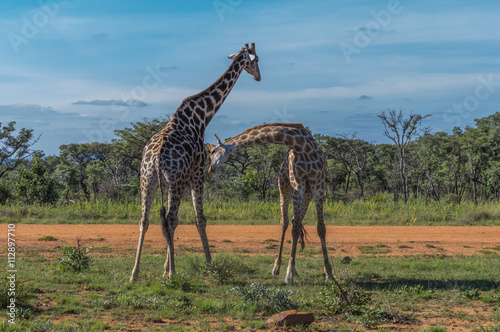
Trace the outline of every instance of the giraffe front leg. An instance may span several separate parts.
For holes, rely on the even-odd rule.
[[[285,236],[288,226],[289,221],[288,216],[288,210],[289,204],[291,200],[292,187],[291,187],[286,173],[288,169],[286,168],[287,164],[285,161],[282,165],[282,169],[279,180],[280,200],[281,214],[281,218],[280,222],[282,230],[278,255],[275,260],[274,266],[272,271],[272,275],[279,275],[280,271],[280,267],[282,262],[282,255]]]
[[[285,283],[289,284],[293,284],[293,281],[294,275],[298,275],[296,270],[295,267],[295,261],[298,238],[300,237],[301,225],[296,223],[296,219],[295,216],[292,220],[292,248],[288,266],[287,269],[287,273],[285,279]]]
[[[209,244],[207,235],[206,230],[207,221],[204,215],[203,208],[203,180],[204,182],[203,173],[203,168],[200,173],[199,171],[193,178],[191,183],[192,191],[191,190],[192,196],[193,204],[195,212],[196,224],[198,232],[199,233],[206,259],[206,263],[209,264],[212,262]]]
[[[169,247],[167,244],[167,251],[166,260],[164,264],[164,272],[163,277],[168,277],[170,274],[170,259],[169,261],[170,253]]]
[[[280,274],[281,261],[281,257],[283,254],[283,245],[285,241],[285,235],[288,228],[288,206],[290,203],[291,194],[287,193],[280,193],[281,209],[281,234],[280,247],[275,261],[274,262],[273,272],[272,273],[276,276]],[[282,190],[280,187],[280,191]]]
[[[283,225],[283,221],[282,223],[282,230],[280,244],[279,251],[277,256],[275,260],[274,266],[272,271],[272,275],[279,275],[280,271],[280,267],[282,262],[282,256],[283,246],[286,230],[288,226],[288,221],[286,225]]]

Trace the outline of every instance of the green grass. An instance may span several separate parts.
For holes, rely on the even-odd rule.
[[[374,246],[359,246],[357,247],[360,252],[364,254],[385,254],[390,252],[391,251],[387,245],[383,244],[378,244]]]
[[[344,225],[454,225],[458,226],[471,225],[500,225],[500,205],[493,202],[475,205],[471,203],[453,204],[438,202],[426,202],[422,200],[410,200],[408,204],[392,202],[390,195],[369,198],[348,203],[327,201],[324,206],[325,223],[329,224]],[[141,215],[140,200],[136,199],[123,202],[119,202],[108,200],[99,200],[95,202],[79,201],[71,205],[42,206],[11,203],[0,207],[0,223],[72,224],[90,223],[109,224],[137,224]],[[224,203],[205,201],[204,206],[205,215],[210,224],[279,224],[280,216],[280,208],[278,200],[271,202],[261,202],[255,201],[241,202],[228,200]],[[185,199],[181,204],[179,212],[179,219],[182,224],[193,224],[195,220],[193,208],[189,199]],[[316,225],[316,213],[314,204],[311,204],[304,219],[304,225]],[[159,215],[160,203],[156,199],[151,210],[151,223],[159,224]]]
[[[58,239],[52,236],[45,236],[40,238],[36,239],[39,241],[57,241]]]
[[[278,310],[294,307],[301,311],[312,311],[318,321],[304,331],[351,330],[366,326],[379,326],[390,316],[388,323],[396,322],[399,329],[407,329],[409,325],[415,330],[425,322],[424,310],[437,317],[450,317],[478,331],[481,326],[498,326],[500,322],[500,262],[496,257],[482,256],[461,256],[454,258],[427,255],[404,257],[358,257],[348,265],[340,265],[340,257],[334,260],[336,278],[344,284],[354,284],[365,296],[361,306],[351,308],[349,315],[341,313],[334,318],[327,314],[325,300],[320,294],[333,294],[324,291],[334,286],[325,283],[322,258],[302,256],[295,262],[298,274],[293,285],[284,285],[284,275],[274,276],[270,273],[274,263],[273,255],[249,256],[214,254],[214,265],[208,270],[201,255],[179,252],[176,261],[177,275],[171,279],[162,279],[164,258],[149,254],[142,256],[140,280],[135,283],[128,282],[134,257],[118,257],[95,258],[90,268],[80,273],[59,271],[54,260],[42,257],[18,258],[17,263],[20,295],[18,304],[21,310],[15,326],[6,323],[6,285],[0,286],[0,331],[53,330],[89,331],[114,330],[212,330],[265,329],[265,321]],[[478,307],[479,303],[484,306],[476,313],[466,310],[471,307]],[[330,295],[328,304],[337,300]]]
[[[435,249],[438,251],[444,251],[444,248],[440,247],[430,244],[426,244],[425,246],[426,248]]]

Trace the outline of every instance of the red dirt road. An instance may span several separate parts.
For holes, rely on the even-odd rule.
[[[357,256],[361,254],[359,246],[374,246],[380,244],[386,245],[385,249],[389,249],[388,255],[444,254],[448,256],[482,254],[479,252],[485,250],[497,252],[500,244],[500,227],[488,227],[412,226],[327,226],[327,245],[330,249],[330,255],[338,256],[342,255]],[[81,240],[82,245],[100,247],[109,246],[112,254],[117,252],[127,252],[133,255],[136,247],[139,233],[139,225],[47,225],[17,224],[16,229],[16,242],[22,250],[51,249],[66,242],[75,246],[77,235]],[[208,225],[207,232],[213,251],[223,251],[253,254],[274,254],[275,248],[266,248],[270,239],[279,240],[281,229],[279,225],[266,226]],[[192,251],[202,252],[200,238],[194,225],[180,225],[175,232],[175,246]],[[166,248],[160,225],[150,225],[145,240],[145,250]],[[315,226],[306,226],[308,237],[307,247],[319,248],[320,245]],[[52,236],[58,239],[57,242],[37,240],[45,236]],[[289,226],[286,240],[292,239]],[[287,242],[284,247],[290,247]],[[48,254],[50,250],[43,250]]]

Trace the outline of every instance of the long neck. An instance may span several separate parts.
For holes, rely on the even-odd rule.
[[[275,144],[284,145],[294,150],[295,152],[300,153],[306,150],[317,148],[317,144],[314,139],[306,129],[300,124],[267,124],[251,128],[223,143],[227,145],[233,145],[237,149],[248,146],[264,144]]]
[[[220,108],[231,91],[243,70],[246,59],[246,55],[242,50],[223,75],[219,79],[206,89],[198,94],[185,99],[174,114],[172,120],[177,121],[181,121],[183,125],[188,124],[195,127],[195,131],[203,138],[205,129]]]

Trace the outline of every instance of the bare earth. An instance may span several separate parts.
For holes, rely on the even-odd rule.
[[[478,254],[480,250],[500,244],[500,227],[495,227],[405,226],[327,226],[327,246],[335,249],[329,255],[346,255],[355,257],[361,254],[358,247],[363,246],[387,245],[391,251],[387,255],[409,255],[442,253],[449,256]],[[137,246],[139,231],[138,225],[39,225],[17,224],[16,229],[18,243],[22,249],[47,249],[54,248],[54,242],[37,240],[42,237],[51,236],[75,246],[77,235],[84,246],[109,246],[114,250],[129,252]],[[249,254],[270,254],[276,250],[266,249],[265,241],[269,239],[279,240],[281,229],[280,225],[264,226],[208,225],[207,234],[213,249],[217,250],[240,253],[248,251]],[[175,247],[192,248],[201,251],[201,243],[195,225],[179,225],[175,233]],[[167,246],[160,225],[150,225],[145,238],[145,248],[161,249]],[[320,247],[319,239],[314,226],[306,226],[308,237],[307,247]],[[288,228],[286,240],[291,240],[291,227]]]
[[[382,245],[390,251],[383,256],[399,256],[428,254],[433,255],[437,254],[451,257],[459,255],[482,255],[481,250],[496,251],[500,242],[500,227],[396,226],[327,226],[327,244],[330,256],[349,256],[354,257],[362,255],[360,247]],[[17,224],[16,229],[16,238],[20,256],[35,257],[39,255],[54,257],[61,254],[55,247],[65,243],[76,245],[76,237],[80,238],[81,244],[87,247],[93,246],[92,256],[97,257],[120,255],[130,258],[131,268],[140,230],[138,225],[43,225]],[[417,321],[409,325],[386,324],[385,327],[403,331],[416,331],[433,326],[446,326],[448,331],[469,331],[480,326],[494,326],[499,323],[491,317],[497,309],[480,301],[474,301],[472,307],[470,302],[466,305],[455,307],[442,306],[436,307],[423,306],[413,312]],[[281,232],[280,225],[266,226],[228,226],[210,225],[206,228],[212,252],[229,252],[250,255],[276,255],[276,250],[269,239],[278,240]],[[202,253],[202,247],[196,227],[192,225],[180,225],[175,232],[177,252],[185,251]],[[144,255],[161,254],[165,248],[166,243],[159,225],[151,225],[145,237]],[[306,226],[308,237],[307,248],[317,248],[314,255],[320,255],[320,243],[314,226]],[[155,326],[160,328],[166,324],[176,325],[180,322],[168,321],[153,324],[149,323],[145,324],[143,318],[138,318],[133,324],[140,330]],[[479,312],[482,316],[481,322],[458,317],[469,314],[476,318]],[[332,320],[324,317],[321,323],[322,329],[331,326]],[[71,318],[70,316],[57,315],[51,318],[55,322]],[[241,330],[240,324],[227,318],[227,324],[235,326],[235,330]],[[58,241],[38,241],[45,236],[54,236]],[[287,232],[286,241],[291,239],[291,226]],[[108,323],[114,327],[117,322],[110,318]],[[456,317],[450,317],[450,312],[446,310],[456,313]],[[214,318],[214,325],[221,321]],[[360,327],[352,324],[353,330]],[[285,247],[289,248],[290,244],[286,242]]]

